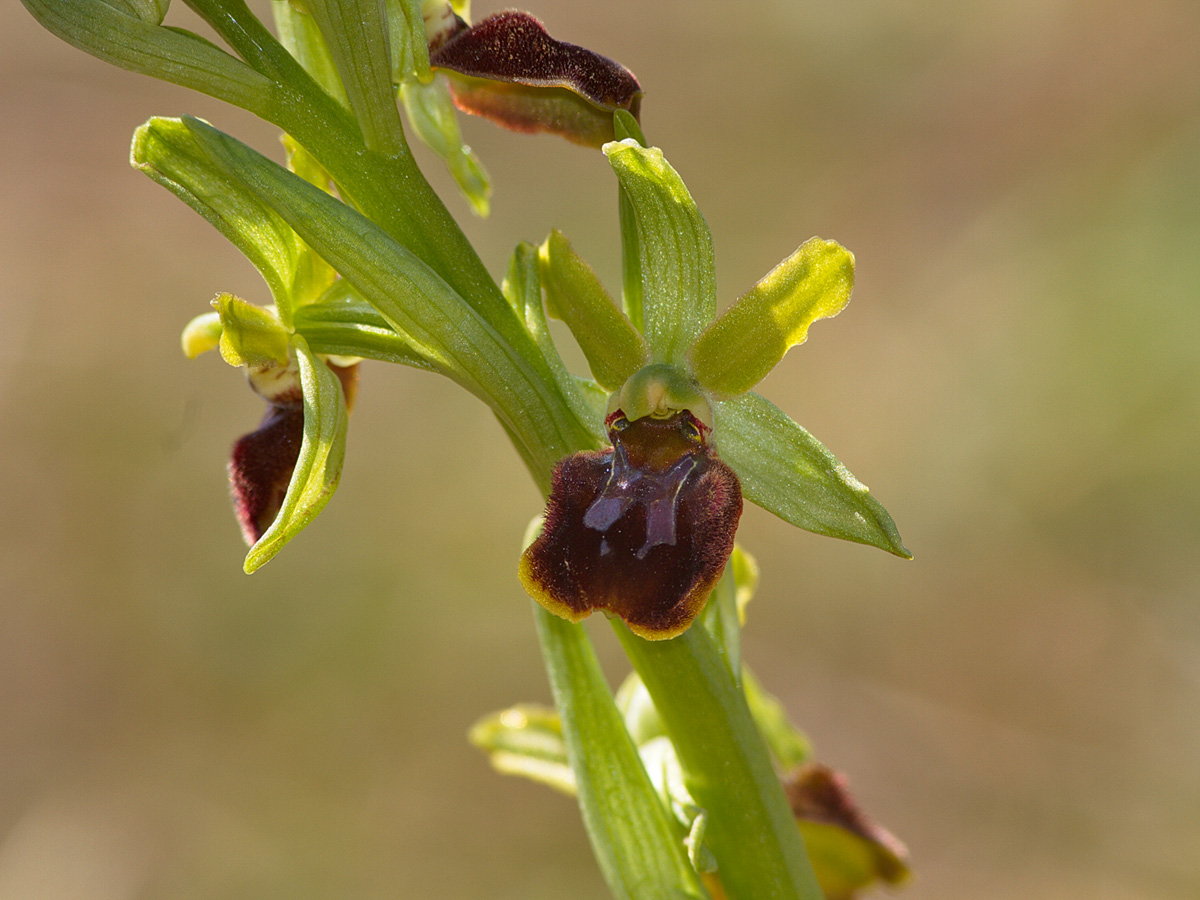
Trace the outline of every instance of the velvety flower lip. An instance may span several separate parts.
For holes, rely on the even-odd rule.
[[[542,533],[523,554],[519,571],[524,588],[548,610],[576,622],[601,609],[623,619],[635,634],[653,640],[671,638],[685,631],[702,608],[730,555],[743,501],[735,473],[718,458],[706,440],[707,427],[686,409],[664,418],[648,416],[630,422],[619,409],[607,418],[612,449],[574,454],[556,466]]]
[[[304,424],[302,404],[298,395],[295,402],[285,405],[270,405],[258,429],[239,438],[233,446],[229,466],[230,489],[233,496],[236,516],[247,544],[251,546],[259,540],[279,513],[300,452]]]

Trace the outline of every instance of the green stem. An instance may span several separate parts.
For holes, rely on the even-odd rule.
[[[682,851],[682,837],[654,790],[639,755],[615,705],[587,634],[581,626],[572,624],[534,605],[539,638],[575,779],[580,809],[600,868],[616,900],[691,900],[708,897]]]
[[[614,619],[615,632],[651,696],[679,756],[689,793],[710,816],[706,838],[718,862],[720,880],[731,900],[818,900],[822,897],[796,825],[765,746],[748,709],[747,702],[707,631],[695,626],[673,640],[650,642],[635,636],[621,623]]]
[[[278,81],[271,109],[254,111],[292,136],[322,164],[335,180],[343,197],[436,271],[511,342],[520,345],[521,328],[488,271],[454,219],[420,172],[407,146],[393,147],[391,153],[370,149],[362,129],[351,114],[313,79],[250,11],[242,0],[187,0],[250,65]],[[328,52],[323,48],[313,48],[312,57]]]

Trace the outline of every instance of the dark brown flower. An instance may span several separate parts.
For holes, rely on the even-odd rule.
[[[597,147],[613,138],[612,112],[619,108],[638,115],[642,91],[634,75],[618,63],[582,47],[553,39],[538,19],[526,12],[510,10],[494,14],[469,27],[455,32],[447,39],[437,38],[430,48],[430,65],[451,74],[450,85],[455,104],[466,113],[482,116],[504,127],[521,132],[551,132],[579,143]]]
[[[247,368],[248,378],[254,390],[267,400],[268,408],[257,430],[240,437],[233,446],[228,468],[236,515],[247,544],[253,546],[273,523],[281,508],[299,457],[304,433],[304,407],[298,372],[294,365],[272,365]],[[358,364],[340,366],[325,362],[339,378],[348,409],[352,406],[357,388]]]
[[[668,639],[683,632],[701,610],[731,553],[743,502],[737,475],[715,455],[705,438],[707,428],[686,409],[666,418],[647,416],[631,422],[618,410],[607,419],[612,449],[579,453],[562,460],[555,469],[542,533],[522,556],[519,573],[526,590],[548,610],[577,622],[598,608],[622,618],[634,633],[648,639]]]
[[[822,888],[829,900],[850,900],[861,890],[878,881],[894,886],[903,883],[910,875],[907,850],[902,843],[889,832],[869,819],[861,810],[850,793],[844,775],[820,763],[808,763],[793,770],[784,780],[784,790],[809,850]]]

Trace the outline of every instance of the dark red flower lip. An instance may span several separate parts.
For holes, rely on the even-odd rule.
[[[705,439],[706,428],[687,410],[662,419],[649,416],[630,423],[619,411],[608,418],[612,449],[579,453],[562,460],[555,469],[542,533],[523,554],[519,574],[527,592],[550,611],[576,622],[598,609],[622,618],[634,633],[648,639],[668,639],[683,632],[700,612],[730,556],[743,502],[736,474],[718,458]]]

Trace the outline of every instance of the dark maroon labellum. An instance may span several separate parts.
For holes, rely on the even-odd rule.
[[[642,91],[634,75],[616,62],[577,45],[555,40],[548,34],[540,21],[528,13],[511,10],[493,14],[430,49],[430,65],[457,74],[449,83],[456,105],[463,111],[486,118],[502,126],[519,132],[552,132],[592,147],[613,139],[612,112],[620,107],[638,116]]]
[[[304,420],[302,404],[298,401],[292,404],[270,406],[258,429],[242,437],[234,444],[229,465],[230,484],[235,504],[235,511],[246,542],[252,545],[260,539],[279,512],[297,462],[302,442]]]
[[[555,470],[542,533],[521,558],[520,577],[527,591],[548,610],[577,622],[598,608],[622,618],[636,634],[649,639],[665,639],[683,633],[703,607],[731,552],[743,502],[736,474],[706,445],[705,426],[685,410],[665,419],[646,417],[629,423],[619,411],[608,419],[612,449],[574,454],[560,462]]]

